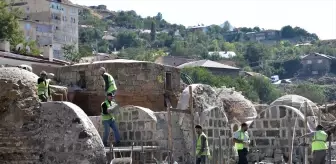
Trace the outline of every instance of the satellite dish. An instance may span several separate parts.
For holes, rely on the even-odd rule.
[[[31,52],[31,50],[29,46],[27,44],[26,48],[26,52],[29,53]]]
[[[23,50],[24,46],[23,43],[21,43],[17,45],[15,49],[17,51]]]

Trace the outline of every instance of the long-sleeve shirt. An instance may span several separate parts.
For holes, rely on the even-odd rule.
[[[104,74],[102,76],[104,80],[105,84],[105,92],[107,92],[109,87],[110,87],[109,80],[108,79],[108,75]]]
[[[106,104],[106,102],[102,104],[102,110],[103,114],[108,114],[107,110],[108,108]],[[111,101],[107,100],[107,103],[108,101],[111,106]]]
[[[37,84],[43,83],[47,83],[45,79],[41,78],[38,78]],[[48,95],[46,95],[50,97],[50,89],[49,84],[47,90],[48,88]]]

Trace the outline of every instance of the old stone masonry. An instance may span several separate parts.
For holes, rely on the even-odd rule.
[[[189,94],[189,87],[181,82],[179,69],[148,62],[125,60],[114,60],[107,62],[75,65],[57,68],[53,80],[63,87],[61,95],[68,96],[68,101],[57,101],[40,103],[36,94],[36,88],[37,74],[18,68],[0,68],[0,164],[104,164],[109,163],[112,157],[105,149],[101,139],[103,128],[100,117],[100,104],[104,101],[103,80],[97,72],[100,67],[104,66],[117,82],[118,90],[116,100],[119,105],[116,118],[121,138],[122,145],[129,148],[132,144],[156,147],[154,151],[139,151],[132,154],[133,163],[141,164],[167,160],[168,152],[168,114],[165,96],[171,100],[172,108],[183,110],[189,110],[189,100],[191,96],[193,113],[171,111],[172,159],[180,164],[194,164],[193,151],[194,147],[192,123],[202,125],[204,133],[208,136],[211,157],[208,162],[215,163],[235,163],[237,156],[232,140],[232,135],[243,122],[248,123],[251,142],[248,158],[250,163],[260,162],[277,163],[282,164],[289,158],[292,142],[291,138],[313,130],[317,124],[318,107],[311,101],[301,96],[295,95],[286,95],[279,98],[270,104],[254,104],[232,88],[215,88],[201,84],[191,84],[192,95]],[[303,140],[293,140],[293,162],[301,163],[304,151],[300,144]],[[307,124],[308,129],[304,129],[304,102],[308,103]],[[321,119],[326,122],[334,121],[335,117],[323,113]],[[79,81],[81,85],[78,89],[70,88]],[[114,158],[130,155],[120,153]],[[113,141],[112,133],[109,140]],[[195,120],[190,119],[192,114]],[[59,91],[54,89],[53,93]]]

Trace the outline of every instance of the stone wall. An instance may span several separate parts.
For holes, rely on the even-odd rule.
[[[180,91],[180,74],[179,69],[173,67],[165,66],[149,62],[132,61],[126,60],[118,59],[116,60],[104,61],[91,64],[81,64],[59,68],[57,72],[57,77],[62,83],[67,85],[71,84],[76,84],[80,79],[80,73],[84,74],[86,86],[85,90],[91,93],[94,93],[99,96],[103,96],[104,84],[103,80],[99,72],[99,68],[103,66],[115,79],[118,89],[116,99],[119,105],[123,106],[128,105],[133,105],[140,106],[151,109],[155,111],[165,111],[163,94],[165,93],[165,87],[175,93],[171,95],[177,95]],[[100,108],[94,109],[84,108],[84,110],[100,110]],[[165,84],[166,74],[167,76],[167,84]],[[172,99],[176,99],[176,96],[172,96]],[[99,105],[103,100],[98,101]],[[176,101],[172,103],[176,106]],[[97,105],[90,105],[96,107]]]
[[[36,86],[37,76],[29,71],[17,68],[0,68],[0,101],[1,105],[0,112],[0,163],[8,163],[29,164],[27,163],[41,164],[64,163],[64,164],[81,163],[100,164],[106,162],[106,156],[102,142],[97,131],[94,127],[92,123],[81,109],[77,106],[71,103],[65,102],[55,102],[39,103],[36,92]]]
[[[304,122],[303,118],[299,116],[298,110],[296,111],[292,110],[292,109],[279,106],[274,106],[261,112],[256,119],[252,124],[249,129],[250,137],[253,143],[252,149],[261,151],[257,153],[261,159],[266,158],[271,158],[272,162],[282,162],[282,156],[284,155],[288,156],[289,148],[290,143],[288,141],[292,139],[293,135],[293,130],[295,127],[295,138],[304,134]],[[295,139],[293,144],[294,146],[293,157],[293,161],[298,160],[298,156],[302,156],[303,150],[298,145],[304,141]],[[256,154],[251,153],[251,156]]]

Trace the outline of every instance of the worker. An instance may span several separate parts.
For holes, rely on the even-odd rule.
[[[327,144],[328,134],[323,130],[323,126],[322,125],[318,125],[315,132],[312,132],[305,135],[298,137],[300,138],[307,137],[311,137],[312,139],[312,149],[311,147],[313,154],[313,164],[325,164],[325,160],[328,147]]]
[[[37,90],[39,99],[43,102],[47,102],[50,96],[50,92],[49,81],[47,78],[47,73],[44,71],[43,70],[40,74],[40,78],[38,78],[37,85],[38,90],[37,88]]]
[[[117,87],[115,83],[115,81],[113,77],[113,76],[106,72],[106,69],[103,67],[101,67],[99,71],[101,74],[105,82],[105,92],[106,94],[111,93],[114,95],[117,89]]]
[[[234,133],[233,140],[234,141],[236,150],[237,150],[239,159],[238,160],[238,164],[248,164],[247,157],[248,151],[248,147],[250,143],[249,135],[248,134],[247,129],[248,131],[248,126],[246,123],[242,123],[241,126],[240,130],[239,130]]]
[[[196,125],[195,128],[196,132],[198,136],[197,138],[196,149],[196,164],[205,164],[208,156],[210,156],[210,152],[208,144],[208,140],[207,137],[202,130],[202,126],[200,125]]]
[[[108,140],[109,135],[110,131],[110,128],[112,128],[114,135],[115,142],[114,146],[118,146],[120,142],[120,137],[119,133],[115,120],[114,116],[110,113],[108,112],[109,106],[110,108],[113,102],[112,101],[114,96],[112,93],[108,93],[107,95],[107,99],[103,102],[101,106],[102,110],[101,112],[103,127],[104,125],[103,143],[105,147],[109,147]]]

